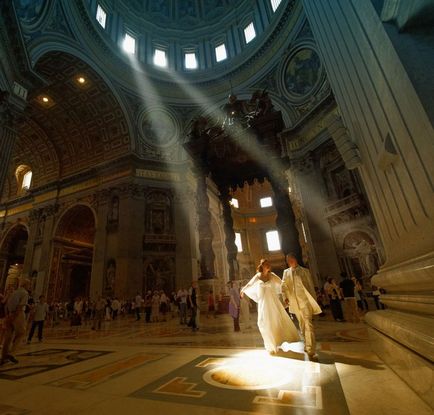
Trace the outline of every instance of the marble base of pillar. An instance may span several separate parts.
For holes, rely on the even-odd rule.
[[[434,352],[434,321],[433,317],[434,301],[434,252],[393,266],[387,266],[381,269],[379,273],[372,278],[372,284],[384,289],[386,293],[380,299],[388,309],[366,313],[365,320],[370,327],[369,331],[373,349],[384,361],[393,370],[423,399],[434,408],[433,372]]]

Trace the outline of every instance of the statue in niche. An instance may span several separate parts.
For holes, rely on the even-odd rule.
[[[163,257],[153,258],[149,256],[144,259],[143,265],[144,267],[144,274],[146,281],[145,285],[147,290],[164,290],[169,293],[173,288],[173,282],[175,278],[175,262],[174,258],[170,257]]]
[[[108,217],[108,222],[112,224],[114,224],[118,223],[119,217],[119,198],[118,196],[114,196],[111,200],[110,209]]]
[[[149,194],[146,201],[145,224],[146,232],[156,234],[167,234],[171,232],[172,220],[171,201],[169,197],[165,192],[156,191]]]
[[[108,292],[113,292],[114,290],[116,275],[116,263],[114,259],[108,261],[108,264],[106,272],[105,283],[105,291]]]
[[[356,254],[364,270],[366,275],[371,276],[376,272],[376,264],[373,255],[372,256],[373,247],[370,243],[363,239],[358,243],[353,245]]]
[[[354,188],[350,172],[343,166],[341,168],[337,169],[332,172],[333,183],[334,185],[335,193],[339,199],[347,197],[354,193]]]
[[[165,223],[164,225],[165,219],[164,210],[158,209],[153,209],[152,212],[152,230],[154,234],[160,234],[164,233],[165,229]]]
[[[349,255],[354,258],[357,259],[362,269],[364,276],[371,276],[378,270],[376,246],[370,236],[364,232],[357,231],[349,234],[345,237],[344,244],[344,248]]]
[[[37,233],[37,238],[39,239],[43,238],[44,231],[45,229],[45,221],[46,217],[44,216],[42,216],[38,224]]]

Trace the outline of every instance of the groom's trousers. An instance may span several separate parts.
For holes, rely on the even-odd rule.
[[[316,348],[314,329],[312,319],[313,316],[312,311],[310,304],[307,304],[299,308],[299,313],[297,313],[297,318],[299,322],[300,329],[303,335],[305,343],[305,349],[307,353],[315,353],[315,346]]]

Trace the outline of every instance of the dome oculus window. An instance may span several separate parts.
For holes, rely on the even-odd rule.
[[[235,234],[235,244],[237,247],[238,252],[243,252],[242,240],[241,239],[241,233],[237,232]]]
[[[184,60],[185,68],[188,69],[197,69],[198,65],[196,54],[195,52],[186,52],[185,55]]]
[[[272,230],[274,231],[270,231],[266,232],[266,236],[267,246],[269,252],[278,251],[281,249],[281,246],[278,231],[276,230]]]
[[[106,27],[106,22],[107,14],[105,10],[98,4],[97,6],[96,15],[96,19],[101,26],[101,27],[105,29]]]
[[[227,59],[227,52],[226,47],[224,43],[221,44],[215,47],[215,51],[216,61],[219,62],[224,60]]]
[[[253,22],[251,22],[244,28],[244,32],[245,42],[247,43],[251,42],[256,36],[256,33],[255,28]]]
[[[161,67],[167,67],[167,55],[165,50],[159,49],[157,47],[154,51],[153,61],[154,65]]]
[[[281,0],[271,0],[271,5],[273,12],[275,12],[281,3]]]
[[[126,33],[124,37],[123,44],[122,44],[124,51],[130,54],[135,54],[136,40],[134,37],[127,33]]]
[[[265,208],[270,207],[273,205],[273,202],[271,197],[265,197],[260,199],[260,204],[261,208]]]

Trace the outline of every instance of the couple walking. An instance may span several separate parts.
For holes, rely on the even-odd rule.
[[[278,294],[282,293],[285,303],[289,307],[289,311],[296,315],[305,341],[305,350],[311,358],[315,355],[315,338],[312,321],[313,314],[321,314],[321,309],[314,298],[314,289],[309,270],[300,266],[294,254],[288,254],[286,258],[289,268],[284,271],[283,281],[275,274],[271,272],[271,267],[268,261],[263,259],[257,269],[258,272],[241,291],[241,296],[246,295],[258,303],[258,326],[264,341],[265,349],[272,354],[276,353],[283,343],[296,342],[299,338],[297,330],[279,299]]]

